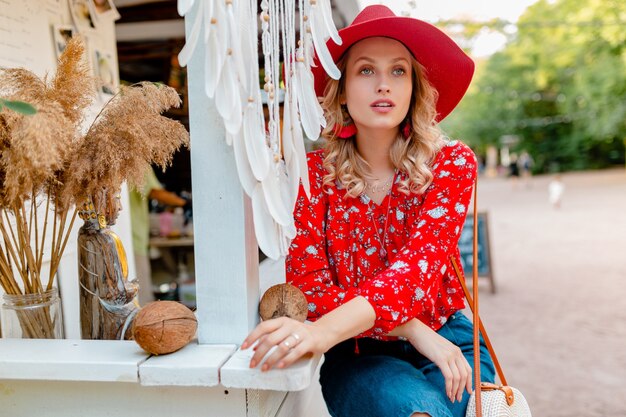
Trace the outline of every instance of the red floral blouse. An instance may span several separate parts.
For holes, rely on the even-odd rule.
[[[398,182],[407,175],[401,172],[397,175],[390,192],[379,205],[364,195],[357,198],[344,198],[347,191],[338,184],[323,190],[323,176],[327,173],[323,166],[323,150],[309,153],[310,200],[301,186],[294,213],[297,235],[292,242],[286,261],[287,282],[299,287],[305,294],[308,304],[308,319],[313,321],[356,296],[362,296],[370,302],[377,314],[374,326],[359,336],[387,340],[386,334],[399,325],[415,317],[437,331],[452,313],[464,307],[464,296],[449,259],[452,254],[461,265],[457,244],[468,209],[477,168],[475,156],[468,146],[458,141],[449,141],[439,152],[431,168],[434,176],[433,182],[424,194],[405,195],[398,190]]]

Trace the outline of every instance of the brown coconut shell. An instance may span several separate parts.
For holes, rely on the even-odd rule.
[[[288,317],[303,322],[307,319],[308,307],[306,299],[301,290],[291,284],[285,283],[275,285],[269,288],[264,294],[261,299],[259,307],[259,312],[262,320],[267,320],[282,317]]]
[[[197,330],[197,321],[193,312],[181,303],[173,301],[157,301],[148,304],[139,311],[133,323],[133,333],[134,339],[145,351],[157,355],[172,353],[182,348],[192,340]]]

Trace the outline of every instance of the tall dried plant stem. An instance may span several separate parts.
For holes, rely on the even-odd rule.
[[[61,229],[58,240],[59,242],[63,242],[57,249],[56,251],[53,251],[50,271],[49,282],[48,280],[47,290],[50,290],[52,288],[53,278],[57,271],[61,258],[66,246],[68,241],[76,218],[78,213],[78,209],[74,209],[70,223],[68,228],[63,239],[63,227],[59,229]],[[66,219],[69,212],[65,211],[62,218],[64,224]]]
[[[29,275],[31,279],[31,287],[36,290],[40,290],[42,289],[40,281],[39,272],[36,268],[36,264],[28,234],[28,225],[26,221],[26,213],[23,203],[21,207],[15,206],[14,211],[16,219],[18,236],[20,240],[21,250],[24,254],[26,259],[27,275]]]
[[[29,271],[29,267],[28,256],[25,251],[23,240],[21,224],[21,220],[19,214],[19,209],[15,206],[12,211],[15,218],[15,233],[14,237],[15,241],[15,250],[22,255],[22,267],[24,271],[25,276],[30,279],[29,284],[30,288],[34,288],[32,280],[32,275]]]
[[[33,218],[37,219],[37,215],[28,217],[24,204],[15,204],[11,210],[15,218],[15,226],[13,226],[9,214],[9,210],[3,209],[4,217],[0,216],[0,231],[4,239],[4,248],[0,248],[0,283],[8,294],[15,295],[34,293],[43,293],[42,284],[40,278],[40,266],[42,262],[45,235],[41,240],[41,250],[38,250],[40,239],[36,238],[35,254],[30,243],[33,231],[38,237],[38,222],[34,223]],[[33,338],[54,338],[54,323],[50,315],[50,307],[45,307],[41,309],[33,309],[15,310],[24,337]],[[24,285],[24,292],[15,279],[10,259],[13,259]],[[44,226],[44,234],[48,218],[49,198],[46,205],[46,222]],[[58,252],[54,260],[54,270],[59,264],[59,257]],[[53,279],[49,279],[47,291],[51,289]],[[69,236],[69,230],[63,241],[65,245]],[[61,247],[60,243],[57,246],[57,252]],[[33,203],[30,207],[36,207]],[[30,222],[25,221],[30,218]]]
[[[43,262],[44,247],[46,235],[48,219],[49,207],[51,198],[48,190],[47,196],[44,221],[43,226],[43,230],[40,249],[38,250],[37,265],[37,270],[41,271],[42,262]],[[38,234],[37,222],[35,225],[36,234]],[[35,215],[35,220],[37,217]]]
[[[22,334],[27,338],[52,338],[54,335],[54,324],[51,319],[50,314],[50,307],[47,306],[42,308],[19,310],[15,310],[15,312],[22,330]]]
[[[52,279],[60,261],[60,259],[57,259],[58,249],[61,244],[64,229],[67,217],[67,211],[65,211],[59,215],[55,204],[55,219],[59,219],[59,224],[57,230],[53,232],[53,244],[51,250],[51,259],[49,280],[48,284],[48,288],[52,287],[51,286]]]
[[[39,279],[35,270],[35,261],[28,237],[28,226],[25,219],[26,211],[22,203],[21,207],[15,206],[13,210],[15,217],[15,228],[17,232],[17,237],[19,240],[19,246],[17,247],[20,252],[24,254],[25,262],[26,276],[30,278],[30,282],[31,288],[37,289],[39,287],[37,283]]]
[[[14,295],[43,292],[37,266],[37,261],[30,244],[31,240],[32,226],[26,222],[27,217],[25,208],[22,203],[21,207],[17,205],[11,210],[15,218],[15,227],[13,229],[7,209],[3,210],[4,218],[0,215],[0,230],[4,238],[5,250],[0,250],[0,281],[8,294]],[[24,337],[35,338],[50,338],[54,336],[54,324],[50,316],[49,306],[42,309],[15,310]],[[24,284],[24,293],[14,278],[13,271],[9,261],[10,257],[13,259]],[[17,253],[23,253],[22,258],[18,257]],[[38,233],[38,227],[35,225],[35,233]]]
[[[8,215],[6,210],[3,211],[5,215],[10,233],[6,230],[4,221],[0,215],[0,228],[2,232],[4,238],[5,246],[7,250],[13,259],[22,279],[24,283],[26,292],[32,292],[32,290],[28,280],[27,272],[24,264],[15,252],[14,245],[9,238],[10,235],[13,239],[13,241],[17,243],[17,241],[13,232]]]
[[[52,240],[51,247],[51,259],[55,258],[54,257],[54,250],[56,246],[57,238],[58,216],[58,209],[55,203],[54,207],[53,222]]]
[[[45,307],[44,309],[35,309],[31,311],[27,310],[15,310],[23,333],[27,338],[46,338],[48,334],[53,334],[53,327],[49,313],[49,308]]]
[[[10,237],[14,246],[18,245],[17,244],[17,240],[14,233],[11,220],[10,221],[8,210],[3,210],[6,220],[7,227],[10,233],[11,234],[6,234],[6,228],[4,231],[4,235],[5,241],[8,241]],[[13,255],[13,262],[15,263],[16,269],[17,267],[22,275],[25,271],[22,268],[23,262],[23,258],[21,253],[19,258]]]
[[[2,277],[5,281],[9,279],[15,283],[13,275],[13,269],[12,264],[10,260],[10,254],[9,254],[6,242],[6,236],[3,235],[3,240],[5,243],[4,247],[0,247],[0,259],[2,263],[3,272],[5,273]],[[0,213],[0,223],[2,223],[2,216]]]
[[[32,235],[33,225],[34,224],[36,230],[37,222],[37,216],[35,216],[36,209],[35,192],[34,188],[31,194],[31,205],[30,209],[29,218],[28,229],[29,239],[32,239]],[[38,237],[35,231],[35,250],[37,251],[38,244]],[[37,255],[36,251],[35,255]]]
[[[13,277],[12,268],[4,249],[3,251],[0,247],[0,280],[2,283],[3,288],[7,289],[7,293],[12,294],[16,294],[20,293],[20,289],[17,283]]]

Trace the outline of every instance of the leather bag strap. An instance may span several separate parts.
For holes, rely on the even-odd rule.
[[[502,385],[507,386],[508,384],[498,359],[494,349],[489,338],[486,330],[481,320],[479,318],[479,326],[480,332],[483,337],[486,346],[490,354],[500,381]],[[474,307],[473,301],[463,277],[461,274],[459,266],[454,258],[451,258],[452,263],[453,267],[462,286],[470,308],[473,313]]]
[[[502,385],[507,385],[506,379],[500,365],[479,315],[478,300],[478,222],[477,199],[477,178],[474,185],[473,218],[473,254],[472,258],[473,262],[472,268],[473,294],[473,298],[469,292],[466,285],[464,276],[456,261],[453,256],[449,256],[456,275],[462,287],[470,308],[473,314],[473,338],[474,360],[474,385],[476,404],[476,417],[482,417],[481,394],[480,359],[480,350],[479,335],[482,333],[484,340],[495,366]]]

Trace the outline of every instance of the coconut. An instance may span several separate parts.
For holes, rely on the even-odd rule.
[[[133,323],[133,331],[134,339],[145,351],[156,355],[172,353],[180,349],[190,342],[196,333],[197,327],[197,321],[193,312],[181,303],[173,301],[157,301],[148,304],[139,311]]]
[[[306,298],[302,292],[296,287],[290,284],[286,283],[275,285],[269,288],[264,294],[261,299],[259,307],[259,312],[262,320],[267,320],[285,316],[303,322],[306,320],[308,311]]]

